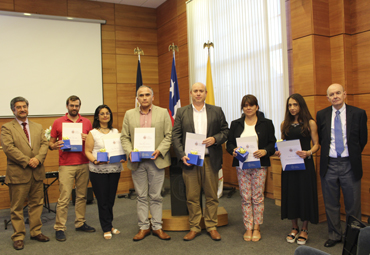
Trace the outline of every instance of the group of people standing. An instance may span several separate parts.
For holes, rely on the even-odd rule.
[[[137,211],[139,231],[132,239],[136,242],[152,234],[163,240],[171,240],[170,236],[162,230],[162,199],[161,192],[164,180],[164,169],[171,164],[170,148],[172,144],[183,171],[189,215],[190,231],[182,238],[188,242],[201,234],[200,222],[203,215],[207,232],[214,241],[222,240],[217,229],[218,189],[218,172],[222,167],[222,144],[227,141],[226,147],[228,152],[235,157],[237,146],[236,139],[242,137],[257,136],[258,148],[251,156],[260,159],[261,168],[243,169],[242,164],[234,157],[233,164],[236,168],[240,192],[245,232],[242,238],[246,241],[259,241],[261,237],[260,226],[263,222],[264,200],[264,190],[267,168],[270,164],[270,155],[282,156],[280,152],[275,150],[275,131],[273,123],[260,112],[257,98],[252,95],[243,96],[240,108],[243,116],[233,121],[229,129],[222,108],[204,103],[207,93],[206,86],[200,82],[191,86],[190,93],[192,104],[178,109],[173,126],[167,110],[153,105],[154,93],[150,87],[143,85],[137,90],[137,99],[141,106],[127,111],[124,118],[120,137],[122,146],[127,156],[127,166],[132,172],[132,178],[137,196]],[[120,132],[113,127],[113,113],[107,105],[100,105],[95,111],[93,124],[87,119],[80,116],[81,99],[74,95],[66,100],[67,113],[53,123],[50,142],[46,140],[42,126],[28,120],[28,101],[22,97],[16,97],[11,102],[11,107],[16,119],[3,125],[1,131],[1,141],[8,163],[6,176],[11,202],[11,218],[14,230],[12,237],[14,249],[23,249],[25,232],[23,217],[23,203],[28,197],[30,231],[31,239],[46,242],[50,239],[41,233],[41,216],[43,204],[43,181],[45,177],[44,161],[48,150],[59,150],[59,186],[60,194],[57,207],[55,228],[57,241],[65,241],[66,222],[71,193],[74,183],[76,188],[75,227],[77,231],[95,232],[94,228],[86,224],[85,219],[87,185],[90,178],[98,204],[99,217],[104,239],[110,239],[121,231],[113,227],[113,208],[123,160],[119,163],[99,162],[96,153],[104,147],[103,137]],[[305,244],[308,238],[308,222],[315,224],[318,220],[318,207],[316,173],[312,157],[321,147],[320,162],[320,175],[328,224],[329,238],[324,246],[330,247],[341,241],[339,192],[342,187],[347,216],[361,217],[361,180],[362,174],[361,153],[367,142],[367,116],[364,110],[345,104],[346,93],[340,84],[331,84],[327,91],[327,97],[332,106],[318,112],[315,123],[302,96],[294,93],[287,99],[285,116],[280,128],[283,140],[300,139],[302,149],[296,153],[304,160],[306,171],[282,171],[282,197],[281,218],[292,220],[292,229],[285,239],[290,243]],[[155,127],[155,150],[150,158],[137,163],[131,162],[131,153],[134,149],[135,128]],[[186,132],[206,135],[204,165],[198,166],[187,163],[189,159],[185,151]],[[82,139],[84,143],[82,152],[63,151],[62,126],[66,122],[83,124]],[[201,207],[200,195],[202,188],[206,199],[204,214]],[[303,223],[300,230],[298,222],[299,218]],[[148,218],[149,210],[152,216]]]

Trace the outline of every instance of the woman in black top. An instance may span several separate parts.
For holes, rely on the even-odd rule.
[[[242,98],[241,107],[243,113],[242,117],[233,121],[231,124],[227,145],[227,150],[231,155],[236,156],[235,151],[237,148],[236,138],[242,137],[257,136],[258,144],[258,150],[247,157],[254,157],[260,159],[261,168],[243,169],[236,158],[234,158],[232,165],[236,167],[239,185],[240,194],[242,198],[242,202],[243,220],[246,231],[243,237],[245,241],[258,241],[261,239],[260,226],[263,222],[264,200],[264,190],[267,168],[270,164],[269,156],[273,155],[276,152],[274,146],[276,141],[274,127],[271,120],[264,118],[263,114],[259,112],[258,99],[252,95],[247,95]]]

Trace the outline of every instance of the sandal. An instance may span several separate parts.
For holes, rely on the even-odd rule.
[[[112,238],[112,233],[110,232],[105,232],[103,236],[104,236],[104,239],[109,240]]]
[[[293,231],[291,231],[291,233],[287,235],[286,240],[289,243],[294,243],[298,236],[299,229],[295,228],[291,228],[293,229],[291,230],[296,230],[297,232],[298,233],[294,233]]]
[[[251,234],[253,233],[252,230],[247,230],[244,234],[243,237],[244,240],[247,241],[251,241],[252,239],[252,238]],[[248,231],[252,232],[251,233],[247,233]]]
[[[255,242],[259,241],[261,238],[261,236],[260,229],[253,229],[252,241]],[[258,234],[254,234],[257,232],[258,230]]]
[[[299,235],[297,240],[297,244],[301,245],[305,245],[307,240],[308,240],[308,230],[304,229],[301,229],[301,233],[303,232],[307,233],[307,237],[302,237],[304,236]]]
[[[118,229],[112,228],[111,232],[116,235],[121,233]]]

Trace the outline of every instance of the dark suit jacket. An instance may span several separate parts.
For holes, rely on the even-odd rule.
[[[258,138],[258,149],[264,149],[267,151],[267,155],[266,155],[260,159],[261,163],[261,166],[270,166],[270,159],[269,157],[275,153],[275,144],[276,140],[274,127],[272,121],[263,117],[264,115],[259,114],[257,122],[255,128]],[[237,147],[236,138],[239,138],[244,130],[244,122],[245,116],[242,117],[231,122],[230,131],[228,137],[227,145],[226,147],[228,152],[232,155],[235,148]],[[233,160],[232,166],[239,166],[239,162],[235,157]]]
[[[1,129],[1,141],[3,150],[7,157],[7,169],[5,182],[11,184],[24,184],[29,182],[32,176],[38,181],[45,179],[45,171],[43,163],[46,157],[48,150],[48,143],[41,125],[31,121],[29,123],[30,134],[32,147],[29,145],[28,140],[22,128],[16,120],[14,120],[3,125]],[[32,168],[28,165],[30,158],[36,157],[40,163],[35,169]]]
[[[367,116],[365,110],[352,106],[346,104],[346,121],[347,125],[346,129],[347,143],[352,171],[354,172],[354,175],[357,180],[362,178],[362,165],[361,154],[367,142],[368,133],[367,126]],[[321,146],[320,165],[320,173],[321,177],[324,177],[328,168],[328,162],[330,150],[331,134],[332,105],[318,112],[316,117],[318,129],[319,141]]]
[[[206,137],[214,137],[216,141],[212,146],[208,147],[209,153],[211,160],[211,165],[213,170],[218,171],[222,166],[222,160],[223,156],[222,145],[227,139],[228,133],[229,132],[228,125],[226,121],[225,116],[221,108],[219,107],[206,104],[207,122],[207,133]],[[176,153],[178,159],[181,163],[183,169],[191,169],[195,166],[188,167],[182,163],[182,157],[186,155],[184,151],[185,148],[186,132],[195,133],[195,130],[193,118],[193,108],[191,104],[177,110],[174,125],[172,132],[172,136],[173,146]]]

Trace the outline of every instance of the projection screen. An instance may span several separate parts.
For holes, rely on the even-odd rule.
[[[8,12],[0,12],[0,117],[14,117],[10,108],[10,100],[17,96],[22,96],[29,100],[29,116],[49,116],[65,114],[66,110],[66,99],[71,95],[76,95],[80,97],[82,102],[80,113],[88,115],[93,114],[97,106],[103,103],[102,68],[101,37],[101,24],[106,21],[56,17],[58,20],[50,19],[55,16],[38,15],[24,16],[9,16]]]

